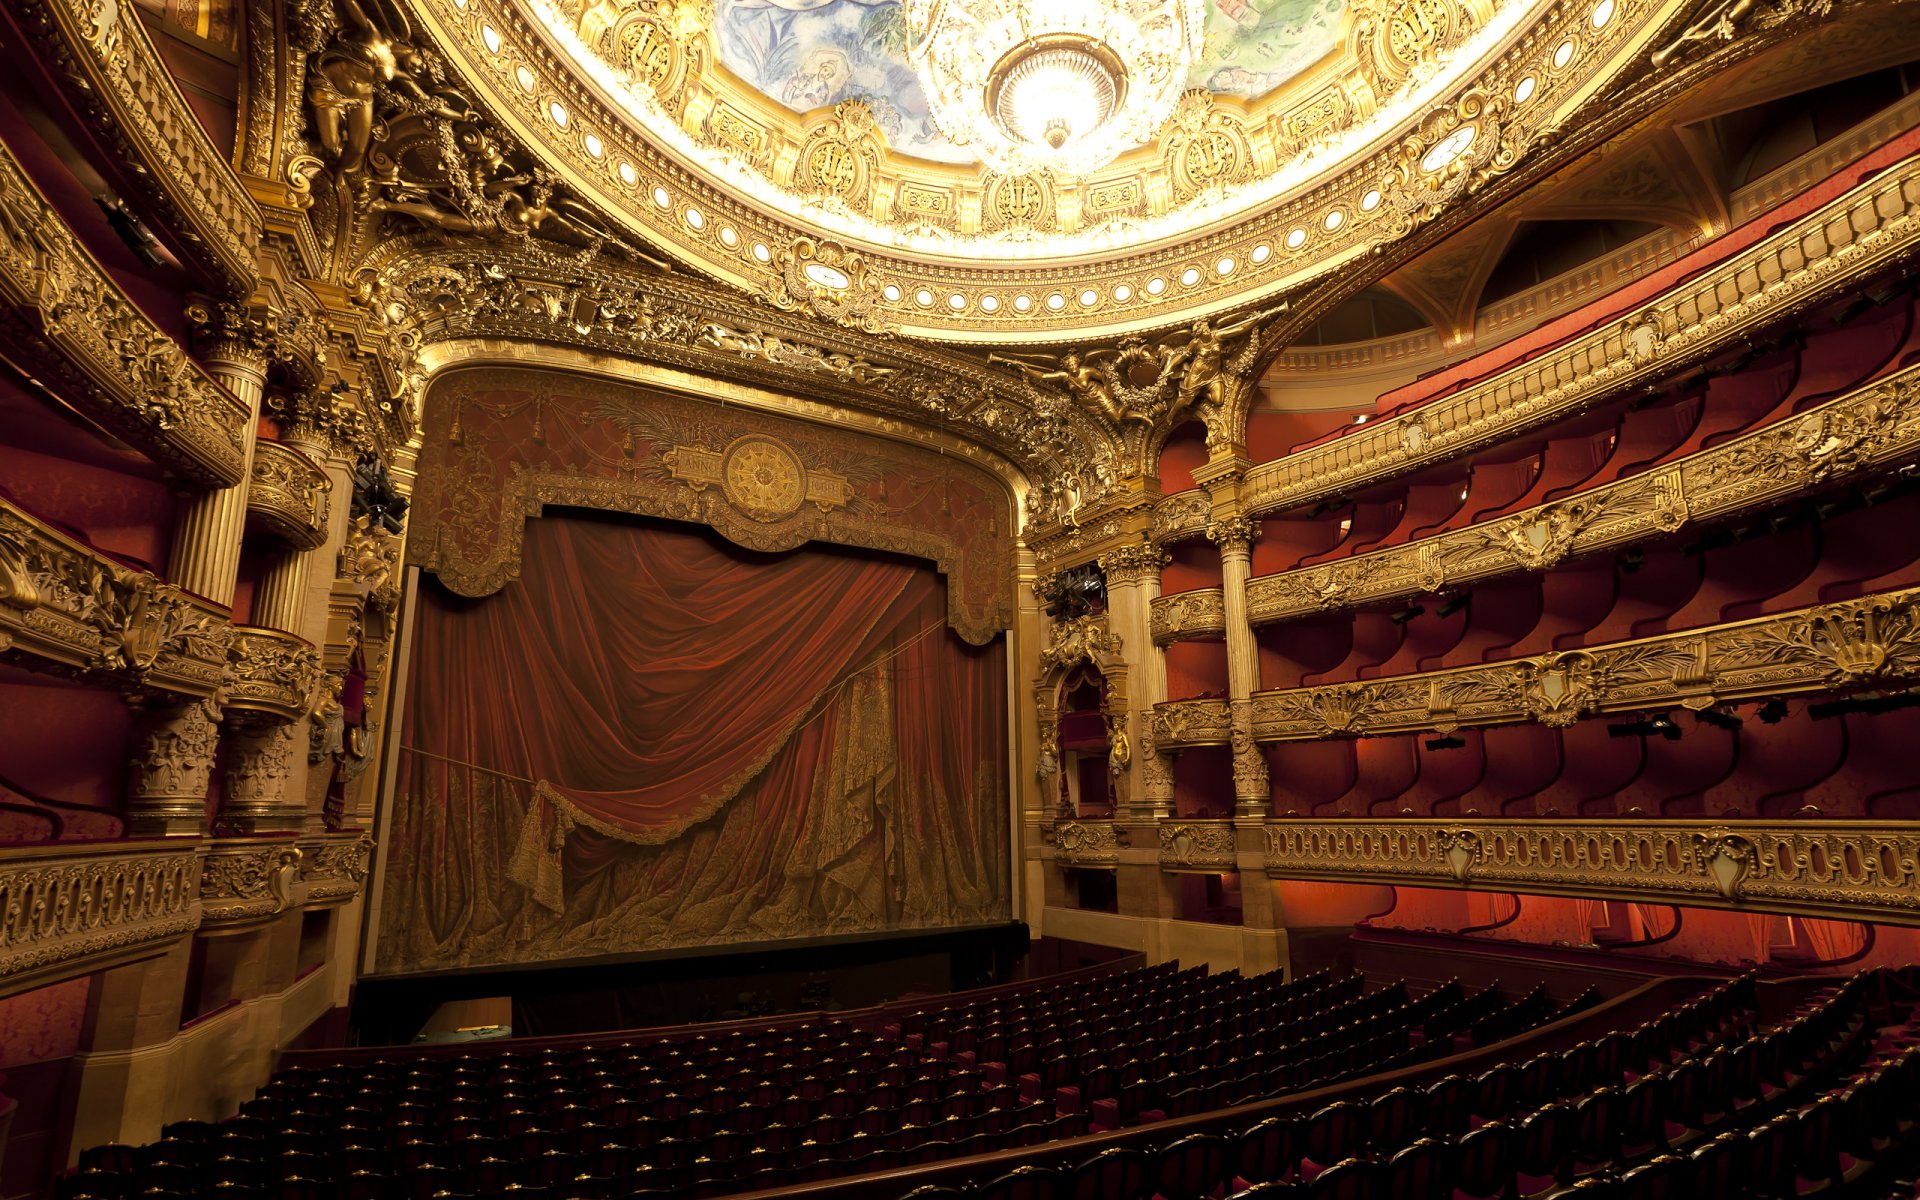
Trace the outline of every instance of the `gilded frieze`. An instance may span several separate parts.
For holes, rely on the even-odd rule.
[[[223,687],[230,630],[227,611],[148,574],[121,565],[0,499],[0,654],[34,668],[121,682],[141,689],[208,699]]]
[[[1252,698],[1253,736],[1263,742],[1425,731],[1530,721],[1562,727],[1596,714],[1677,706],[1700,709],[1727,702],[1800,693],[1827,693],[1920,675],[1920,589],[1906,589],[1751,620],[1583,649],[1404,676],[1255,693]],[[1156,735],[1161,746],[1222,742],[1227,713],[1226,701],[1194,700],[1156,705]]]
[[[263,228],[260,211],[221,152],[213,145],[130,6],[93,0],[23,0],[17,10],[55,66],[52,73],[100,143],[131,168],[127,179],[142,191],[151,212],[171,227],[171,246],[205,277],[232,295],[247,295],[257,279],[256,251]]]
[[[204,486],[231,486],[241,481],[248,409],[217,383],[131,301],[68,228],[4,145],[0,145],[0,319],[13,361],[28,367],[63,399],[172,471]]]
[[[1052,828],[1054,861],[1069,865],[1108,865],[1118,862],[1121,845],[1119,832],[1111,821],[1085,821],[1072,820],[1057,822]]]
[[[228,658],[230,675],[225,702],[229,714],[251,714],[272,721],[294,721],[308,715],[321,674],[320,652],[301,637],[274,629],[252,626],[233,626]]]
[[[1061,329],[1112,335],[1223,310],[1291,287],[1404,235],[1537,154],[1579,152],[1559,131],[1578,122],[1615,119],[1687,80],[1702,56],[1677,58],[1655,90],[1643,57],[1627,51],[1679,33],[1695,6],[1654,0],[1614,0],[1597,22],[1585,6],[1444,1],[1356,6],[1354,34],[1326,66],[1256,103],[1205,93],[1165,127],[1160,141],[1083,180],[1001,180],[983,170],[886,153],[866,160],[856,138],[818,139],[811,125],[710,69],[669,98],[626,86],[581,35],[582,10],[529,0],[427,0],[422,22],[486,106],[507,113],[533,153],[651,243],[709,273],[771,298],[781,287],[776,256],[799,236],[875,247],[868,264],[882,286],[878,320],[914,334],[1006,342],[1053,339]],[[1816,18],[1798,11],[1791,20],[1747,28],[1708,55],[1751,54]],[[1452,112],[1455,125],[1444,131],[1404,125],[1407,111]],[[1076,278],[1074,294],[1052,294],[1066,262]],[[1018,239],[1018,257],[994,249]]]
[[[88,959],[94,969],[153,953],[155,947],[198,926],[201,853],[165,843],[88,845],[59,844],[13,848],[0,863],[0,996],[26,990],[47,976],[68,972],[78,960]]]
[[[368,876],[373,848],[373,839],[364,832],[351,831],[312,839],[303,838],[300,843],[299,880],[305,889],[304,904],[309,907],[342,903],[359,894]]]
[[[281,539],[300,549],[314,549],[326,540],[329,516],[328,499],[332,484],[325,471],[301,452],[283,443],[261,438],[255,446],[247,504],[249,516]]]
[[[1644,473],[1494,520],[1368,553],[1247,581],[1249,619],[1257,626],[1350,606],[1397,599],[1519,572],[1546,570],[1570,556],[1611,549],[1694,525],[1741,515],[1838,479],[1907,461],[1920,446],[1920,367],[1911,367],[1806,412]]]
[[[816,540],[902,553],[933,561],[949,580],[949,622],[969,641],[985,643],[1011,620],[1014,526],[1009,493],[990,472],[936,452],[861,434],[655,390],[515,368],[479,368],[449,377],[436,387],[429,411],[408,543],[409,559],[464,595],[489,594],[517,575],[523,522],[551,505],[585,506],[700,523],[749,548],[774,552]]]
[[[1913,253],[1920,244],[1920,156],[1901,162],[1713,268],[1685,280],[1627,319],[1602,326],[1515,367],[1404,415],[1384,419],[1322,444],[1248,470],[1243,504],[1249,516],[1287,511],[1441,462],[1570,416],[1645,383],[1672,375],[1749,337],[1755,331],[1831,298]]]
[[[1701,820],[1560,819],[1462,821],[1394,818],[1270,820],[1264,829],[1266,870],[1271,877],[1469,888],[1777,912],[1912,924],[1920,921],[1920,822],[1741,821],[1736,826]]]
[[[1159,862],[1162,868],[1192,871],[1234,871],[1238,866],[1236,831],[1232,822],[1188,820],[1162,820],[1158,827]]]
[[[201,925],[210,926],[244,924],[275,916],[295,904],[294,888],[299,878],[302,850],[282,840],[262,841],[250,840],[213,841],[204,862],[200,881]]]
[[[1163,645],[1173,641],[1194,638],[1215,638],[1225,636],[1226,622],[1223,591],[1217,587],[1166,595],[1154,599],[1151,604],[1151,634],[1156,644]]]

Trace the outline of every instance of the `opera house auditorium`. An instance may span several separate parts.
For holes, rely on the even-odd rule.
[[[1920,1163],[1920,0],[3,0],[0,36],[0,1200],[1916,1200]]]

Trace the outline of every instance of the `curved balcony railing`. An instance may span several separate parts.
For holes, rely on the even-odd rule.
[[[300,549],[314,549],[326,542],[329,517],[328,499],[333,484],[323,469],[299,451],[280,442],[262,439],[255,444],[247,502],[248,516],[273,535]]]

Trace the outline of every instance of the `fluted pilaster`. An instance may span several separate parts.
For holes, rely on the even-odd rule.
[[[253,443],[265,381],[266,356],[235,337],[217,340],[206,361],[207,370],[247,406],[249,415],[243,452],[244,466],[239,485],[200,493],[188,501],[177,516],[168,576],[187,590],[224,605],[233,603],[245,523],[247,497],[252,471]]]
[[[1111,551],[1098,559],[1106,581],[1109,628],[1118,636],[1129,665],[1125,712],[1110,714],[1109,752],[1125,760],[1115,762],[1116,813],[1125,819],[1152,820],[1172,813],[1172,779],[1153,752],[1150,728],[1154,704],[1164,700],[1166,675],[1162,650],[1153,643],[1150,632],[1151,604],[1160,592],[1160,573],[1168,558],[1159,548],[1145,543]]]
[[[1258,651],[1247,612],[1246,589],[1250,573],[1251,546],[1258,527],[1247,517],[1225,517],[1210,522],[1205,534],[1220,548],[1230,708],[1232,714],[1231,741],[1237,816],[1250,819],[1264,818],[1269,807],[1270,791],[1265,758],[1252,738],[1252,694],[1259,689]]]

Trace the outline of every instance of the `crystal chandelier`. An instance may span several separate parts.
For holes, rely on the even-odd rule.
[[[952,143],[971,147],[988,166],[1011,175],[1045,168],[1076,176],[1097,170],[1128,149],[1150,139],[1173,108],[1202,44],[1204,0],[906,0],[908,54],[926,90],[933,120]]]

